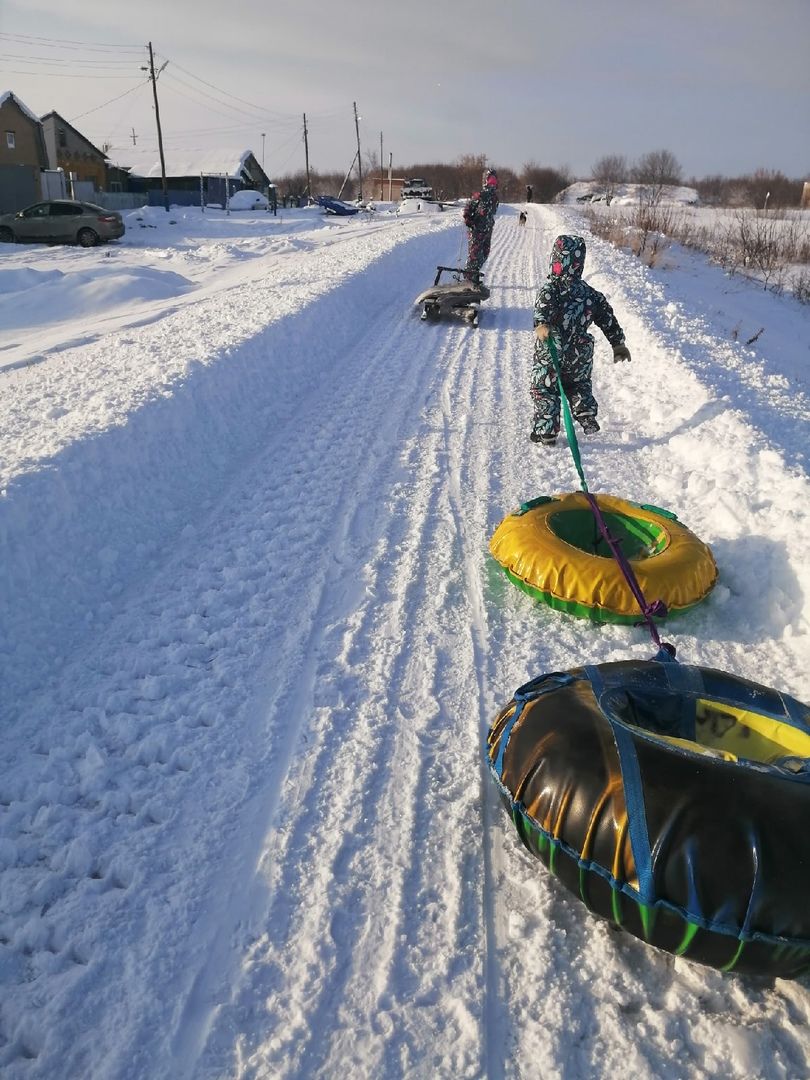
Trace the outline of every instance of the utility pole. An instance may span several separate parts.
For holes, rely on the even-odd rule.
[[[262,143],[262,169],[264,172],[265,166],[265,139],[266,133],[261,133]]]
[[[384,198],[383,181],[383,133],[381,130],[380,135],[380,199],[382,202]]]
[[[132,128],[132,132],[131,139],[132,137],[133,146],[137,145],[136,144],[137,136],[134,127]]]
[[[159,152],[160,158],[162,187],[165,211],[169,212],[169,204],[164,154],[156,83],[157,79],[154,66],[154,58],[153,54],[152,43],[148,42],[149,60],[149,70],[152,83],[157,128]],[[161,72],[166,65],[164,63]]]
[[[311,200],[310,170],[309,165],[308,138],[306,112],[303,115],[303,135],[305,151],[306,183],[306,193],[308,202]]]
[[[359,121],[356,102],[353,102],[357,141],[357,157],[359,181],[359,200],[362,201],[363,197],[363,191],[362,168],[360,143],[359,130]]]

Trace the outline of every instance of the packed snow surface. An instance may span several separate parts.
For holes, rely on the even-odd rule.
[[[711,971],[654,950],[594,918],[521,848],[484,765],[482,743],[493,715],[530,676],[577,665],[653,655],[645,628],[593,625],[538,605],[512,586],[488,555],[488,541],[499,520],[522,500],[579,486],[564,440],[552,451],[528,443],[531,306],[556,234],[585,229],[575,208],[532,205],[523,229],[514,206],[500,208],[485,276],[492,293],[476,330],[459,321],[420,323],[412,299],[464,253],[460,212],[326,219],[317,208],[272,214],[148,210],[126,214],[127,236],[102,248],[0,247],[0,710],[0,1068],[10,1080],[454,1077],[794,1078],[809,1073],[810,981],[762,981]],[[810,310],[710,267],[701,257],[672,249],[658,269],[593,239],[584,276],[610,298],[634,358],[618,366],[598,331],[594,381],[603,431],[581,446],[590,489],[667,507],[714,549],[721,579],[708,600],[664,629],[682,661],[722,668],[810,700],[808,415]]]

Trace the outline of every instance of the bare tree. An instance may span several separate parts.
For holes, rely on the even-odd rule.
[[[477,155],[463,155],[457,159],[455,166],[457,177],[457,183],[460,189],[459,196],[466,195],[481,188],[483,173],[488,164],[486,154]]]
[[[572,175],[568,165],[558,167],[542,166],[533,160],[523,165],[521,177],[524,184],[531,185],[533,192],[533,199],[537,202],[550,202],[572,182]]]
[[[592,168],[592,178],[604,189],[608,203],[611,201],[618,185],[627,181],[630,174],[628,163],[624,155],[613,154],[603,156],[595,162]]]
[[[642,213],[657,208],[660,204],[665,186],[679,183],[682,171],[679,162],[669,150],[656,150],[643,155],[635,164],[632,172],[633,178],[639,186],[639,206]]]
[[[649,152],[641,157],[634,166],[632,172],[633,178],[637,183],[649,186],[675,185],[680,183],[682,175],[681,165],[670,151],[663,149]]]
[[[751,207],[760,208],[795,207],[799,202],[800,184],[796,181],[791,181],[779,170],[768,170],[759,168],[751,176],[745,178]]]
[[[679,183],[682,171],[679,162],[669,150],[656,150],[643,155],[635,164],[632,171],[633,178],[638,185],[638,214],[640,219],[647,219],[644,226],[639,220],[639,227],[648,227],[655,231],[655,221],[650,222],[650,218],[654,219],[661,202],[665,186]]]

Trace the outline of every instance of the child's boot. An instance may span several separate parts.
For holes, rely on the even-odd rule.
[[[578,419],[582,428],[583,434],[588,435],[594,434],[600,431],[600,426],[594,416],[586,416]]]

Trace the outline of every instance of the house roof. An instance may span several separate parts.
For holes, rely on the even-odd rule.
[[[207,175],[226,175],[234,179],[239,178],[249,157],[254,153],[250,150],[234,150],[227,148],[176,151],[166,150],[164,155],[167,176],[176,177]],[[161,171],[159,152],[151,148],[126,147],[120,148],[112,147],[107,156],[112,165],[129,170],[131,175],[146,178],[160,177]]]
[[[52,117],[58,121],[60,125],[70,128],[72,132],[84,141],[89,146],[103,158],[108,157],[105,153],[96,147],[88,138],[57,112],[52,110],[40,118],[42,123]]]
[[[0,107],[7,101],[10,100],[30,119],[36,124],[40,125],[40,120],[12,91],[8,90],[0,94]]]

